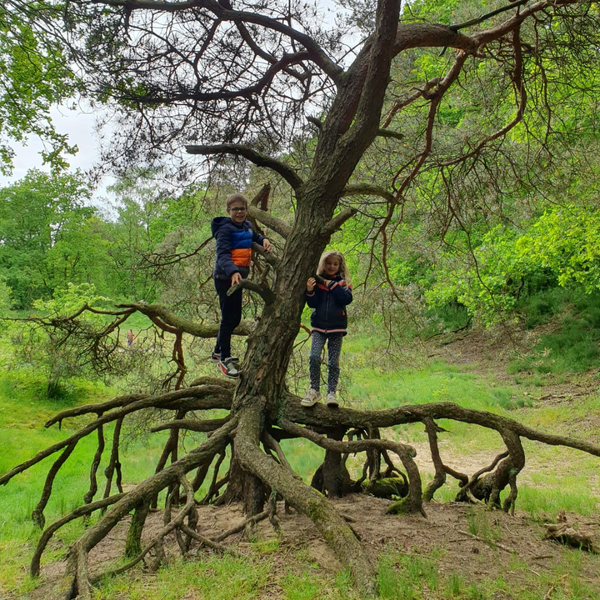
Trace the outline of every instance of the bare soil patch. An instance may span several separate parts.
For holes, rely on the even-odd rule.
[[[425,558],[434,556],[441,577],[456,573],[468,582],[490,581],[501,577],[510,582],[511,594],[497,598],[519,598],[521,591],[538,587],[543,577],[554,572],[558,565],[564,563],[565,555],[576,551],[543,539],[545,530],[542,524],[533,522],[524,514],[508,515],[499,511],[489,511],[484,507],[453,503],[442,504],[431,503],[426,506],[427,519],[419,515],[397,516],[384,514],[389,501],[364,495],[351,495],[333,501],[340,512],[347,518],[374,562],[384,553],[399,557],[404,553]],[[277,578],[284,573],[304,568],[309,564],[324,577],[333,576],[340,570],[340,564],[310,520],[294,511],[287,515],[280,504],[277,511],[281,529],[279,536],[268,521],[259,522],[254,534],[260,541],[279,540],[277,549],[271,556],[274,565],[272,574],[274,582],[265,592],[264,600],[284,597],[278,593]],[[198,506],[198,531],[209,538],[245,519],[239,506]],[[124,548],[127,523],[121,523],[90,555],[91,574],[101,572],[121,556]],[[40,600],[49,596],[62,572],[64,564],[53,563],[42,566],[43,585],[29,595],[30,600]],[[586,554],[581,557],[580,578],[600,589],[600,557]],[[246,555],[259,556],[259,546],[249,541],[244,532],[228,538],[226,544]],[[143,539],[148,540],[162,525],[163,513],[159,511],[150,515]],[[570,519],[592,531],[600,538],[600,523],[569,515]],[[175,539],[170,539],[167,553],[174,558],[178,554]],[[201,560],[207,549],[191,549],[192,560]],[[477,537],[468,532],[475,520],[479,528]],[[150,570],[152,559],[139,569]]]

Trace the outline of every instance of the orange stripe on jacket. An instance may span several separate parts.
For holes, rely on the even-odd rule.
[[[249,248],[241,248],[239,249],[231,249],[231,255],[232,259],[235,265],[240,266],[246,267],[250,266],[251,262],[252,250]]]

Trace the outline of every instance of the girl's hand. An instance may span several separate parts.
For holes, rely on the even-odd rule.
[[[272,252],[273,248],[273,247],[270,241],[266,238],[263,241],[263,246],[264,250],[268,253]]]
[[[316,284],[316,282],[315,278],[312,277],[307,280],[306,288],[307,287],[307,292],[311,292],[313,291]]]

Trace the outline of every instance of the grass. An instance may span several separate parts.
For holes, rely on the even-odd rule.
[[[468,580],[466,575],[456,570],[446,571],[441,563],[439,553],[433,552],[431,556],[426,557],[413,553],[388,552],[382,556],[379,566],[379,593],[382,598],[393,600],[489,600],[503,599],[538,600],[546,598],[565,600],[597,600],[598,594],[596,587],[585,580],[582,562],[582,553],[577,551],[566,551],[564,561],[555,568],[532,572],[527,564],[515,557],[511,561],[507,575],[502,575],[495,577],[480,577],[475,580]]]
[[[514,359],[508,370],[513,373],[530,372],[540,374],[558,374],[583,372],[596,366],[600,357],[600,292],[585,294],[581,292],[559,288],[551,288],[534,294],[523,301],[520,308],[525,316],[525,325],[529,328],[552,324],[551,330],[540,335],[538,341],[526,355]]]
[[[483,512],[472,508],[467,516],[468,529],[469,533],[482,539],[486,542],[493,546],[496,542],[500,540],[502,536],[499,526],[494,521],[493,513]]]
[[[75,430],[72,422],[66,422],[61,431],[55,426],[49,429],[42,427],[46,420],[57,412],[76,404],[97,401],[113,395],[111,390],[87,382],[73,383],[70,395],[59,400],[50,400],[41,393],[41,382],[23,377],[22,373],[7,372],[0,377],[0,447],[4,448],[0,456],[0,473],[4,473],[48,446],[62,440]],[[40,533],[29,517],[39,500],[46,473],[58,455],[57,453],[18,475],[3,488],[0,497],[0,562],[3,566],[0,572],[0,590],[26,588],[31,585],[24,576],[23,565],[27,564]],[[89,472],[90,458],[96,450],[96,436],[80,440],[72,455],[61,469],[54,483],[52,496],[45,510],[46,522],[50,523],[70,512],[80,504],[89,487]],[[148,442],[144,440],[131,441],[123,456],[125,482],[139,482],[154,471],[154,460],[164,442],[165,434],[161,434]],[[82,534],[82,525],[79,520],[63,528],[57,538],[63,543],[63,550],[45,555],[45,561],[62,555],[65,546]],[[106,428],[107,446],[111,439],[113,428]],[[102,462],[99,471],[100,476],[106,463]],[[79,425],[83,425],[83,419],[76,419]]]
[[[434,592],[439,588],[439,577],[435,557],[428,558],[417,555],[404,555],[396,553],[382,555],[379,566],[379,594],[383,599],[404,600],[418,600],[429,597]]]

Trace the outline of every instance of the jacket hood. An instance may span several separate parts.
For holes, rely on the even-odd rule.
[[[214,218],[211,222],[211,233],[214,237],[219,228],[225,224],[228,223],[233,223],[230,217],[216,217],[218,218]]]

